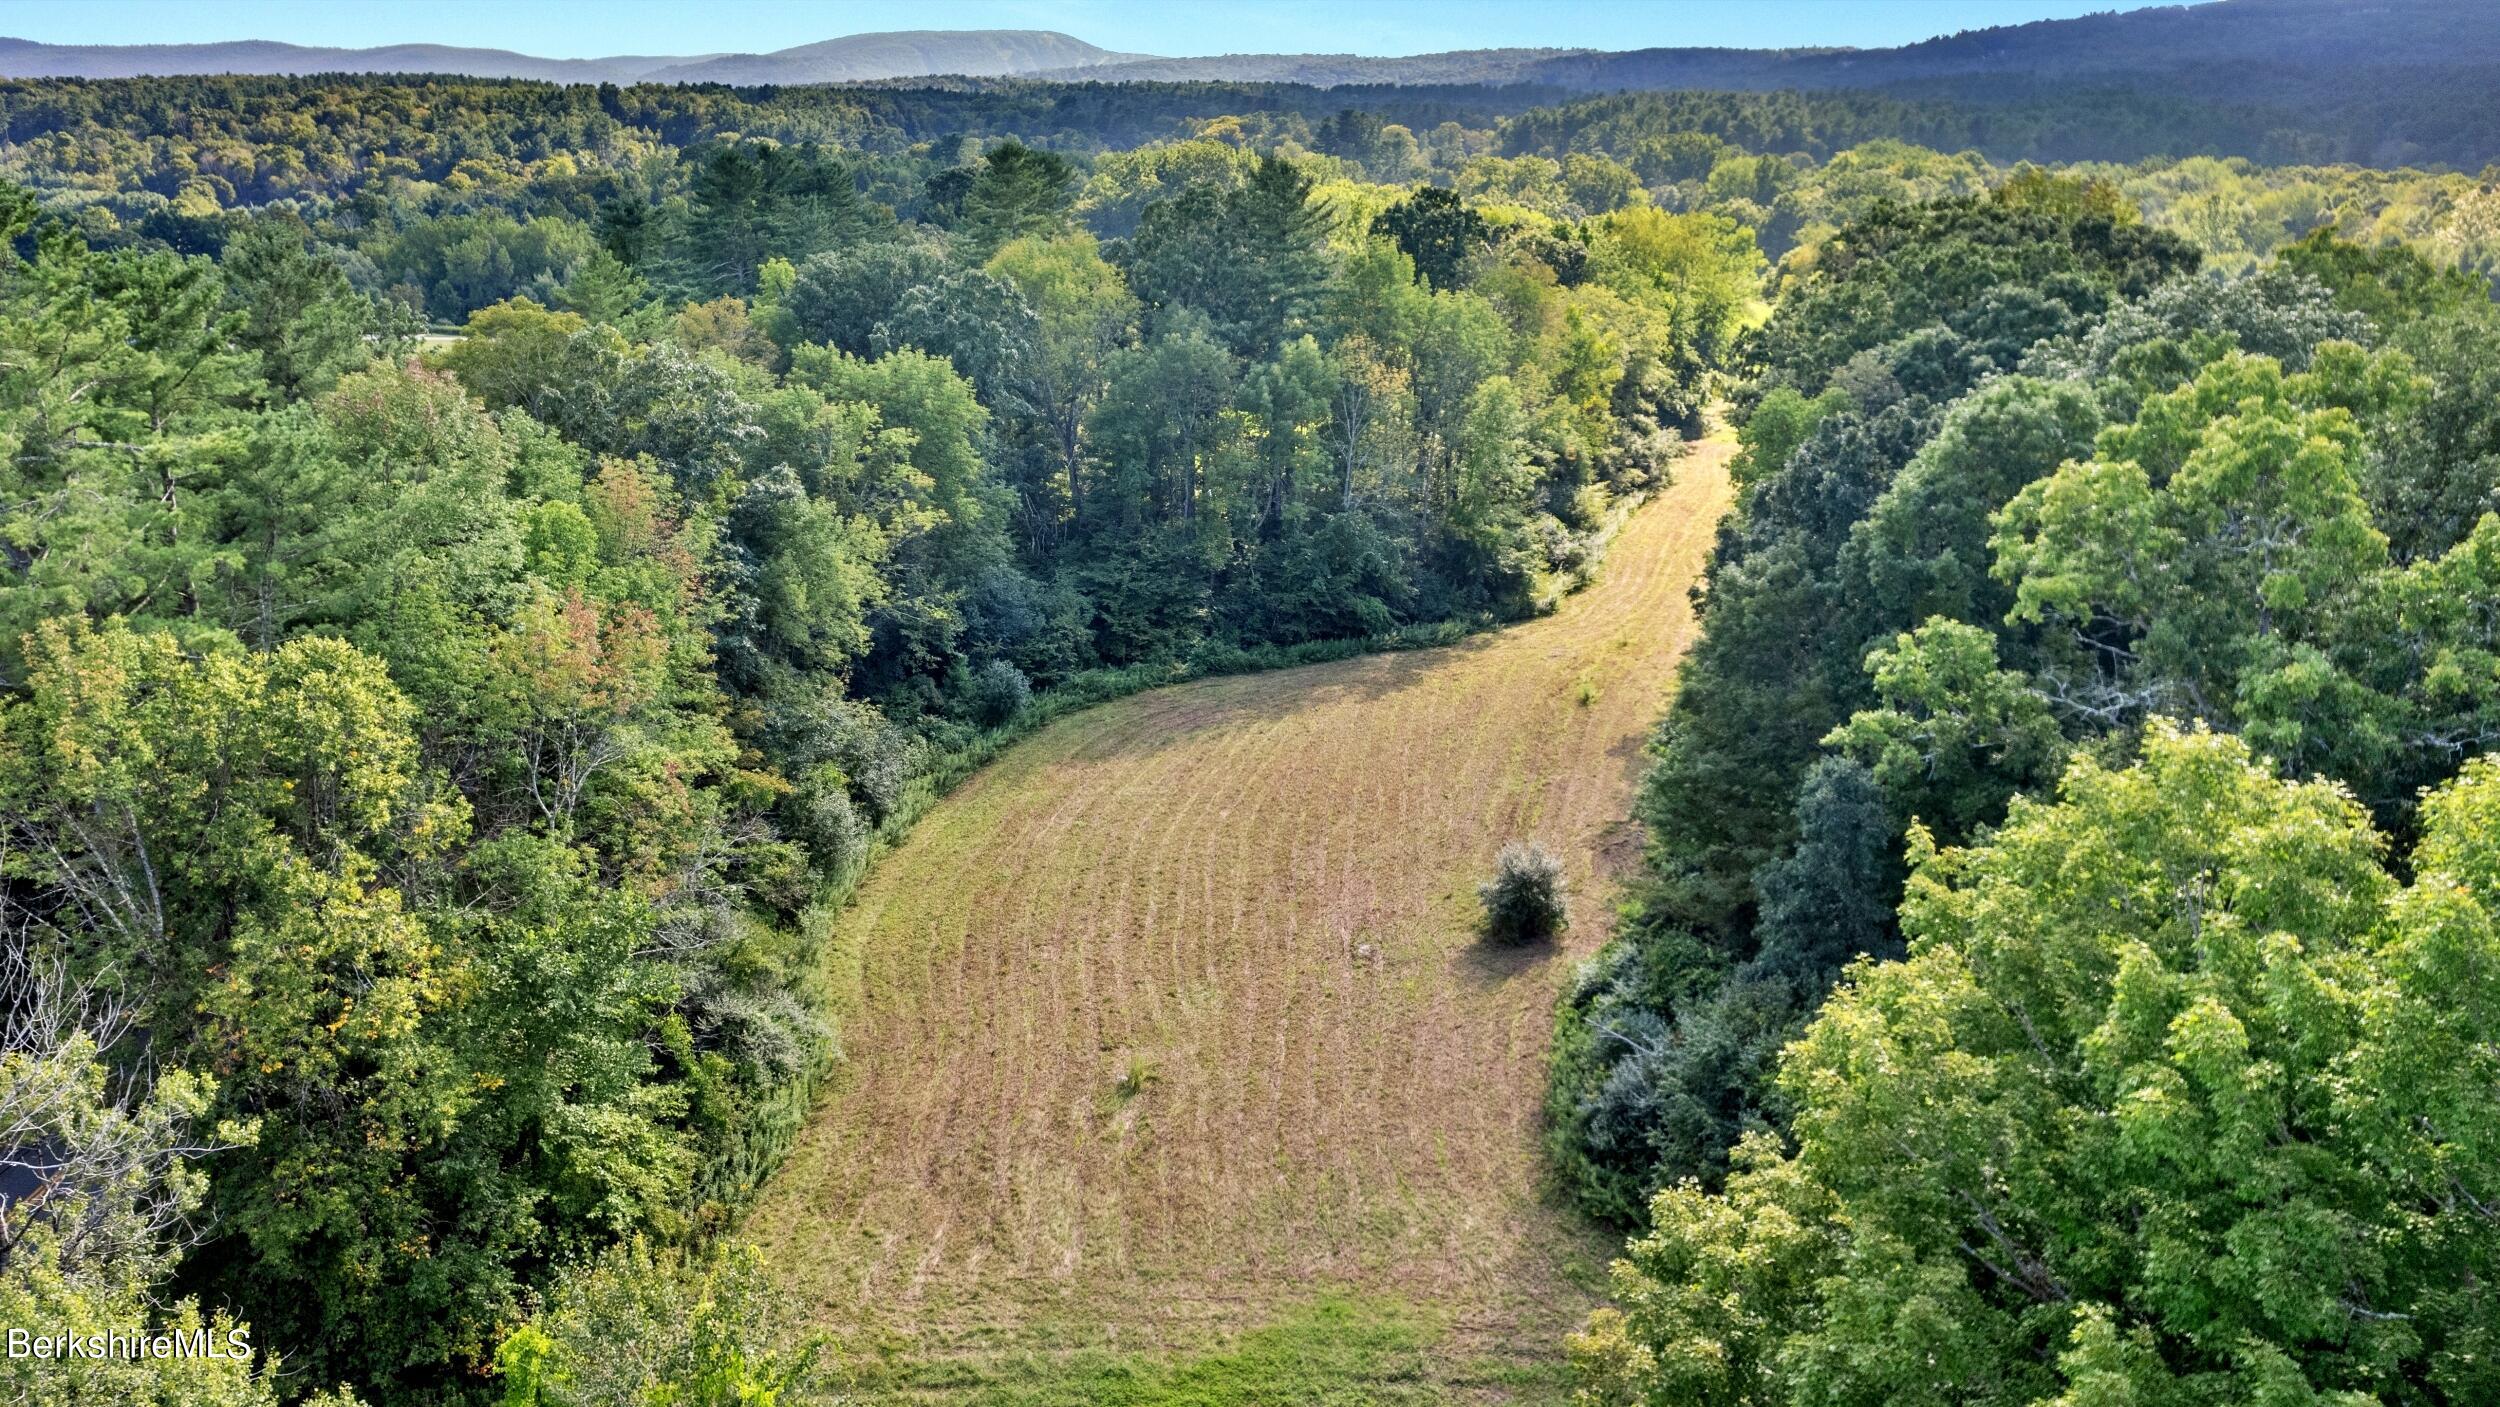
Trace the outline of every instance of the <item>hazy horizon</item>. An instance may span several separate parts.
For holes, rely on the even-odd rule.
[[[1099,0],[872,0],[814,5],[718,0],[690,24],[684,6],[659,0],[619,0],[598,7],[598,24],[585,26],[577,3],[460,0],[420,7],[345,5],[288,0],[121,0],[14,0],[0,7],[0,35],[56,45],[190,44],[258,40],[350,49],[419,43],[508,50],[543,58],[582,59],[638,54],[760,53],[856,34],[901,30],[1052,29],[1106,49],[1175,57],[1250,52],[1239,36],[1255,31],[1258,51],[1395,55],[1486,48],[1890,47],[1963,30],[2150,7],[2153,0],[1813,0],[1598,0],[1569,4],[1522,0],[1251,0],[1229,6],[1138,6]]]

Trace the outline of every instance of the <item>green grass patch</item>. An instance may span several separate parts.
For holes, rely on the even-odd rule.
[[[1305,1305],[1217,1351],[1177,1357],[1092,1350],[905,1368],[898,1381],[866,1386],[873,1401],[879,1386],[916,1396],[937,1388],[951,1401],[983,1407],[1352,1407],[1444,1401],[1446,1388],[1431,1377],[1428,1350],[1442,1335],[1438,1322],[1397,1300],[1330,1294]]]

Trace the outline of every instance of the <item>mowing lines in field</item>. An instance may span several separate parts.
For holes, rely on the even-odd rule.
[[[1600,842],[1628,811],[1641,740],[1661,706],[1690,626],[1686,593],[1728,496],[1724,446],[1709,444],[1680,466],[1676,485],[1627,520],[1599,581],[1551,617],[1445,648],[1187,684],[1115,702],[1045,727],[938,805],[865,884],[841,931],[861,995],[842,1025],[848,1067],[748,1225],[829,1322],[892,1330],[927,1360],[1094,1344],[1192,1347],[1258,1323],[1330,1284],[1389,1294],[1448,1314],[1464,1351],[1544,1352],[1586,1302],[1573,1277],[1604,1258],[1605,1244],[1539,1202],[1535,1122],[1553,998],[1571,963],[1604,937]],[[1473,886],[1505,839],[1535,836],[1565,858],[1579,901],[1565,942],[1524,952],[1493,951],[1473,938]]]

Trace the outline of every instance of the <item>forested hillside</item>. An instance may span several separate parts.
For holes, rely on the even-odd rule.
[[[2243,123],[2227,141],[2196,140],[2196,116],[2157,98],[2081,98],[2033,110],[1987,114],[1849,95],[1626,94],[1562,103],[1547,89],[1315,89],[1254,85],[990,85],[972,88],[600,88],[426,80],[203,79],[0,84],[0,173],[34,191],[45,211],[100,248],[134,245],[212,254],[254,213],[274,208],[303,221],[361,291],[386,295],[447,323],[518,292],[545,304],[594,247],[638,261],[650,226],[685,232],[708,155],[744,143],[811,151],[776,179],[840,184],[906,223],[950,230],[984,152],[1005,139],[1047,149],[1075,164],[1075,220],[1103,239],[1131,235],[1145,206],[1194,181],[1234,182],[1260,152],[1284,154],[1323,188],[1369,210],[1381,185],[1443,184],[1503,223],[1512,217],[1575,221],[1633,206],[1718,214],[1752,228],[1771,258],[1817,241],[1878,200],[1917,201],[1981,190],[2024,159],[2091,163],[2155,224],[2177,230],[2234,267],[2322,226],[2363,242],[2406,239],[2443,265],[2500,268],[2500,198],[2487,178],[2393,166],[2310,164],[2303,144]],[[2270,156],[2286,164],[2144,154],[2202,147]]]
[[[2195,4],[2146,6],[1968,30],[1886,49],[1805,44],[1768,50],[1669,46],[1621,50],[1504,49],[1385,57],[1348,54],[1226,54],[1221,56],[1112,58],[1032,76],[1066,80],[1173,81],[1256,81],[1323,85],[1463,82],[1540,85],[1597,93],[1650,90],[1918,92],[1991,107],[2011,95],[2082,89],[2141,97],[2162,92],[2191,94],[2199,104],[2266,104],[2290,126],[2311,126],[2365,87],[2391,87],[2453,99],[2487,89],[2500,55],[2500,14],[2469,0],[2209,0]],[[2438,107],[2425,102],[2372,132],[2380,142],[2404,142],[2444,125]]]
[[[1397,55],[1238,52],[1174,57],[1112,53],[1057,31],[997,30],[856,34],[771,52],[549,60],[503,51],[416,44],[362,50],[314,49],[263,41],[113,46],[52,45],[0,38],[0,76],[82,78],[215,74],[444,74],[576,83],[789,85],[1020,76],[1062,84],[1195,90],[1218,84],[1245,96],[1193,109],[1198,115],[1265,108],[1285,84],[1303,89],[1287,101],[1306,111],[1333,104],[1405,109],[1394,88],[1482,85],[1471,98],[1502,112],[1574,95],[1669,91],[1848,94],[1840,108],[1882,114],[1875,134],[1985,150],[2000,158],[2132,160],[2143,156],[2232,155],[2277,160],[2439,163],[2471,171],[2500,158],[2500,136],[2485,100],[2500,72],[2500,13],[2475,0],[2205,0],[1966,30],[1892,48],[1503,48]],[[1159,100],[1089,92],[1079,99],[1098,108]]]
[[[2067,92],[1994,110],[1836,95],[1634,94],[1555,105],[1539,90],[1014,84],[779,90],[373,78],[0,83],[0,973],[10,993],[0,1304],[9,1320],[130,1331],[245,1325],[271,1361],[7,1363],[26,1400],[557,1404],[808,1400],[868,1345],[809,1345],[763,1266],[727,1236],[854,1052],[838,1019],[843,905],[937,796],[1022,735],[1083,706],[1177,680],[1440,643],[1541,613],[1606,569],[1606,544],[1724,409],[1742,444],[1690,661],[1639,800],[1651,841],[1617,941],[1571,985],[1546,1102],[1554,1178],[1574,1205],[1642,1239],[1579,1351],[1597,1401],[1895,1401],[2300,1400],[2297,1390],[2446,1405],[2490,1396],[2493,956],[2476,810],[2496,703],[2494,319],[2500,196],[2455,172],[2143,156],[2185,140],[2303,160],[2366,151]],[[1451,1058],[1541,1059],[1542,998]],[[2025,878],[2064,852],[2107,858],[2063,889]],[[1630,776],[1611,754],[1501,781]],[[1752,1256],[1776,1271],[1720,1295],[1708,1276]],[[2015,158],[2122,157],[2054,173]]]
[[[528,146],[584,142],[534,170],[576,191],[490,194],[456,164],[426,195],[343,132],[338,183],[319,200],[224,201],[278,190],[196,147],[182,156],[220,195],[164,239],[8,188],[0,276],[7,475],[0,479],[0,838],[11,949],[48,994],[12,1058],[48,1082],[21,1135],[62,1155],[48,1183],[105,1231],[77,1236],[29,1200],[9,1228],[26,1312],[135,1327],[161,1289],[251,1326],[289,1373],[229,1384],[239,1399],[341,1383],[377,1402],[476,1398],[500,1355],[507,1379],[577,1372],[596,1338],[510,1334],[559,1268],[716,1230],[780,1156],[838,1051],[816,961],[830,920],[878,845],[1005,738],[1073,705],[1177,678],[1440,639],[1538,611],[1581,578],[1622,505],[1662,483],[1757,292],[1762,256],[1739,224],[1622,201],[1582,219],[1495,208],[1217,143],[1098,172],[1014,141],[867,155],[754,139],[672,143],[600,111],[589,134],[482,90],[448,119],[393,106],[388,120],[421,146],[463,127]],[[323,149],[263,132],[247,156],[321,181]],[[862,178],[908,182],[902,218]],[[458,334],[418,347],[429,317]]]
[[[1739,505],[1722,527],[1693,651],[1643,789],[1651,852],[1626,939],[1586,972],[1563,1014],[1551,1107],[1556,1151],[1589,1211],[1645,1229],[1575,1353],[1599,1402],[1844,1400],[2478,1402],[2493,1393],[2492,1358],[2500,949],[2487,883],[2500,595],[2500,430],[2489,381],[2500,337],[2486,281],[2314,233],[2249,273],[2199,277],[2194,246],[2143,224],[2113,186],[2032,175],[1980,197],[1874,210],[1839,230],[1746,345]]]

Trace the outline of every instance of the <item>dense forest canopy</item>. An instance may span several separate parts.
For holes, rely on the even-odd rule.
[[[1874,207],[1826,238],[1743,349],[1738,508],[1723,524],[1703,593],[1703,632],[1658,735],[1640,806],[1652,843],[1626,935],[1585,971],[1563,1012],[1549,1109],[1554,1152],[1585,1208],[1639,1228],[1608,1308],[1573,1346],[1595,1402],[2477,1402],[2487,1397],[2500,1227],[2492,1213],[2500,945],[2485,870],[2495,720],[2500,469],[2490,377],[2500,338],[2488,283],[2399,244],[2365,247],[2317,230],[2238,273],[2140,215],[2113,184],[2029,171],[1981,197]]]
[[[2443,263],[2488,272],[2500,264],[2500,205],[2487,178],[2397,167],[2311,163],[2384,160],[2376,149],[2199,138],[2200,120],[2153,95],[2058,97],[2092,111],[1962,114],[1861,94],[1632,93],[1574,100],[1537,88],[1297,88],[1283,85],[976,83],[947,88],[573,87],[444,79],[192,79],[0,82],[0,168],[96,246],[136,244],[211,255],[252,211],[286,210],[305,222],[363,291],[389,293],[443,323],[517,292],[543,303],[596,243],[633,262],[648,223],[682,221],[713,149],[749,144],[816,150],[862,197],[907,222],[946,227],[987,148],[1004,139],[1052,151],[1075,164],[1077,221],[1103,239],[1128,236],[1144,206],[1195,180],[1235,180],[1261,152],[1289,157],[1324,188],[1436,183],[1482,204],[1575,221],[1632,205],[1721,214],[1753,229],[1774,260],[1816,242],[1879,199],[1915,201],[1982,190],[2024,160],[2088,161],[2154,224],[2178,230],[2235,268],[2323,225],[2363,244],[2403,238]],[[2143,140],[2103,141],[2134,123]]]
[[[945,784],[1052,711],[1181,676],[1438,639],[1538,611],[1588,573],[1606,529],[1670,468],[1758,300],[1765,261],[1749,229],[1720,213],[1660,209],[1602,170],[1583,207],[1485,202],[1325,157],[1202,138],[1089,162],[1014,141],[896,145],[848,97],[759,109],[721,91],[200,82],[56,89],[66,103],[145,97],[105,132],[11,105],[19,186],[0,187],[0,873],[10,953],[53,983],[14,1060],[46,1093],[25,1124],[110,1234],[76,1239],[23,1203],[8,1269],[40,1313],[130,1327],[167,1286],[184,1316],[247,1322],[289,1374],[234,1372],[236,1400],[341,1384],[374,1401],[474,1400],[491,1379],[573,1381],[624,1310],[610,1290],[674,1270],[712,1314],[668,1327],[690,1354],[744,1343],[766,1311],[663,1250],[716,1231],[785,1149],[840,1045],[819,956],[828,921],[871,857]],[[737,1349],[752,1386],[797,1364]],[[1392,129],[1349,117],[1347,142]]]
[[[1579,1203],[1643,1236],[1580,1352],[1600,1401],[1910,1401],[2306,1401],[2287,1386],[2438,1404],[2489,1396],[2492,937],[2478,808],[2499,713],[2498,197],[2487,178],[2348,165],[2354,142],[2247,112],[2060,92],[1989,107],[1824,93],[1559,95],[1532,89],[995,83],[787,90],[339,78],[0,83],[0,962],[22,999],[5,1055],[15,1147],[42,1149],[67,1217],[20,1199],[0,1227],[0,1298],[14,1317],[116,1328],[248,1324],[286,1368],[221,1367],[218,1400],[653,1402],[693,1381],[762,1400],[814,1372],[750,1259],[701,1253],[783,1154],[842,1047],[822,944],[852,884],[943,787],[1055,712],[1174,678],[1448,639],[1549,607],[1724,401],[1743,448],[1691,659],[1642,797],[1651,855],[1624,928],[1565,1005],[1549,1108],[1558,1170]],[[2099,853],[2148,908],[2139,932],[2095,924],[2105,889],[2022,884],[2061,852]],[[37,1402],[152,1399],[162,1364],[18,1381]],[[1906,1088],[1870,1071],[1894,1046],[1995,1071],[1964,1089]],[[2262,1188],[2194,1159],[2217,1139],[2268,1149]],[[2049,974],[1990,965],[2009,932],[2073,958]],[[1994,1013],[2053,987],[2059,1025],[2014,1036]],[[1964,1174],[2003,1150],[2026,1180],[1992,1201]],[[1750,1257],[1776,1272],[1716,1296],[1702,1267]],[[2127,1098],[2126,1132],[2069,1138]],[[2248,1275],[2292,1277],[2297,1304],[2250,1291]]]

